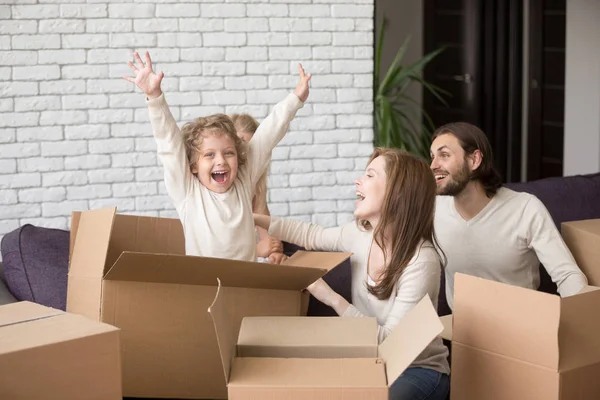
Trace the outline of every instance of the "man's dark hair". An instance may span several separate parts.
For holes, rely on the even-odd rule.
[[[480,181],[484,188],[487,196],[491,198],[502,185],[502,180],[501,176],[494,166],[493,154],[490,142],[484,132],[476,126],[465,122],[454,122],[438,127],[433,134],[432,140],[443,134],[453,134],[458,140],[465,153],[465,156],[472,155],[476,149],[482,153],[482,160],[480,165],[476,170],[472,172],[471,179]]]

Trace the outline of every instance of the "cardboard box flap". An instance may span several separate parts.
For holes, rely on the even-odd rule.
[[[116,214],[116,208],[110,209],[104,209],[72,213],[71,222],[70,247],[70,261],[72,258],[77,236],[82,215],[97,214],[102,223],[106,223],[107,219],[112,219],[112,226],[108,236],[96,237],[98,241],[108,242],[104,273],[114,264],[123,251],[155,253],[176,254],[185,255],[185,240],[181,222],[177,219]],[[111,210],[113,216],[107,217],[103,210]]]
[[[598,310],[600,303],[600,290],[594,290],[563,298],[562,303],[560,320],[558,345],[560,354],[559,369],[562,371],[570,370],[586,366],[600,362],[600,319],[598,316]]]
[[[443,330],[443,326],[431,301],[427,294],[421,301],[400,320],[398,324],[387,337],[379,346],[379,356],[385,360],[386,368],[387,383],[390,387],[395,380],[399,377],[422,352]]]
[[[324,268],[329,271],[341,264],[352,255],[352,253],[346,252],[325,252],[303,251],[298,251],[282,263],[284,265],[288,265],[300,267],[319,268]]]
[[[69,274],[79,277],[92,278],[101,278],[107,268],[106,263],[112,228],[116,211],[115,207],[82,212],[79,217],[76,235],[73,248]]]
[[[69,260],[69,270],[71,261],[77,233],[80,219],[81,215],[81,211],[74,211],[73,213],[72,211],[71,222],[70,237]]]
[[[449,341],[452,341],[452,328],[453,318],[452,314],[449,314],[444,316],[440,317],[440,320],[444,328],[440,336],[442,338]]]
[[[223,286],[232,287],[255,288],[287,290],[302,290],[325,274],[328,270],[316,268],[310,268],[239,261],[226,259],[178,255],[123,252],[105,277],[106,280],[115,280],[166,283],[192,285],[207,285],[214,286],[219,278]]]
[[[237,354],[242,357],[282,357],[286,354],[294,354],[299,357],[315,357],[321,354],[336,354],[340,357],[377,357],[377,341],[378,325],[375,318],[306,317],[264,317],[245,317],[242,321],[237,342],[238,347]]]
[[[150,217],[118,214],[115,218],[115,222],[112,231],[111,241],[109,249],[108,263],[112,266],[119,257],[123,251],[145,253],[170,254],[185,255],[185,241],[183,229],[181,223],[178,219]]]
[[[226,309],[225,303],[219,296],[221,289],[221,282],[217,278],[217,291],[215,298],[208,311],[213,322],[214,327],[226,382],[227,384],[229,382],[232,363],[235,356],[236,340],[231,316]]]
[[[464,274],[456,273],[454,290],[453,331],[453,342],[465,345],[556,370],[558,366],[559,357],[557,344],[560,315],[560,308],[561,297]]]
[[[590,285],[600,286],[600,219],[585,220],[566,222],[562,223],[561,228],[561,233],[564,240],[578,265],[587,278]]]
[[[15,303],[8,304],[0,307],[0,328],[6,326],[54,316],[64,314],[63,311],[26,301],[22,301]]]
[[[269,388],[286,388],[291,391],[283,395],[281,391],[268,397],[270,399],[311,399],[315,398],[324,399],[341,399],[346,398],[359,399],[376,399],[387,398],[387,389],[384,371],[385,367],[381,359],[373,358],[340,358],[318,359],[296,358],[262,358],[244,357],[234,359],[229,387],[238,388],[258,389]],[[341,389],[338,396],[324,393],[318,389]],[[296,392],[294,397],[290,392],[294,389],[301,389],[302,393]],[[253,399],[268,398],[254,395]],[[361,389],[352,396],[354,389]],[[368,396],[373,392],[377,394],[373,396]],[[382,397],[382,391],[386,396]]]

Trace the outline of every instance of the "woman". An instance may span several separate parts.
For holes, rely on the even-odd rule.
[[[316,225],[289,219],[283,219],[255,214],[255,224],[269,230],[269,234],[308,249],[352,252],[352,305],[335,292],[321,278],[307,288],[314,297],[331,307],[342,317],[376,317],[379,324],[379,343],[383,341],[403,317],[411,309],[427,294],[437,306],[442,260],[436,249],[433,224],[436,190],[436,184],[428,165],[423,161],[401,150],[380,148],[375,150],[363,176],[355,181],[358,199],[354,214],[357,220],[337,228],[325,229]],[[406,400],[421,399],[446,399],[449,389],[449,368],[447,360],[448,351],[438,336],[390,387],[390,399]]]

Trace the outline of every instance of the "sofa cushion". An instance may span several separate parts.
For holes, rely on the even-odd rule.
[[[29,301],[62,310],[66,310],[66,301],[69,249],[69,231],[39,227],[27,224],[7,234],[3,238],[0,246],[4,267],[5,278],[9,289],[18,301]]]
[[[534,195],[543,202],[553,219],[555,224],[560,231],[561,222],[589,219],[600,218],[600,172],[595,174],[581,175],[566,177],[562,177],[548,178],[530,182],[516,183],[506,184],[506,187],[519,192],[526,192]]]

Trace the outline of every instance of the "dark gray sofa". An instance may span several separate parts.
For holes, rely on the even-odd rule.
[[[6,281],[4,275],[4,268],[2,263],[0,261],[0,306],[3,305],[12,303],[17,301],[13,294],[10,292],[6,284]]]
[[[546,206],[559,230],[561,222],[585,219],[600,218],[600,173],[585,175],[546,179],[523,183],[514,183],[506,185],[511,189],[535,194]],[[46,257],[48,264],[46,270],[37,266],[33,273],[45,276],[29,276],[29,279],[36,284],[30,286],[39,293],[38,298],[45,299],[58,299],[63,305],[66,300],[66,264],[68,260],[68,231],[57,231],[58,237],[53,239],[48,248],[57,249],[60,254]],[[351,291],[350,264],[348,259],[345,263],[331,271],[324,278],[334,289],[349,301]],[[311,298],[309,306],[309,315],[318,316],[331,316],[336,315],[332,309]],[[0,305],[16,301],[15,297],[7,288],[6,282],[0,267]],[[551,293],[556,293],[556,287],[552,282],[541,265],[541,282],[539,290]],[[441,316],[450,312],[445,299],[444,283],[442,279],[439,301],[438,311]],[[293,254],[299,247],[286,243],[283,250],[289,255]],[[50,282],[53,278],[58,284],[45,288],[50,294],[40,293],[44,291],[44,282]],[[3,245],[2,252],[4,260],[8,259]],[[40,243],[36,239],[36,250],[39,251]],[[41,304],[50,305],[41,300]]]

